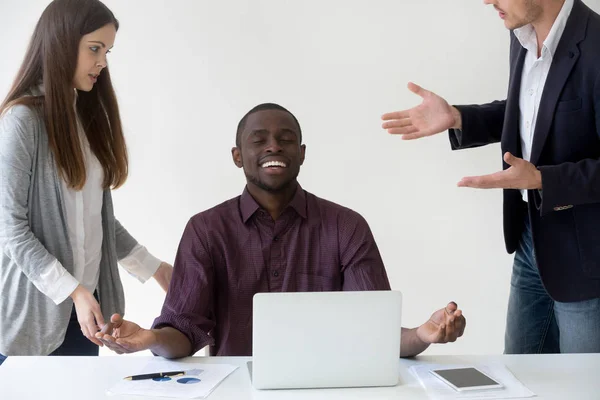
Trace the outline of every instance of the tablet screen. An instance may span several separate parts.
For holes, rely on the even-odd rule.
[[[432,371],[457,387],[462,388],[498,385],[498,382],[495,381],[474,368],[463,368],[459,369],[454,369],[438,370]]]

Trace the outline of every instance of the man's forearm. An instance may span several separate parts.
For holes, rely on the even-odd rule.
[[[418,338],[417,333],[417,328],[410,329],[406,328],[402,328],[401,338],[401,342],[400,357],[412,357],[417,355],[421,353],[429,347],[429,344],[424,342]]]
[[[168,358],[178,358],[190,356],[192,352],[192,345],[189,340],[188,337],[175,328],[169,327],[164,327],[157,329],[152,329],[156,339],[155,342],[150,349],[154,354]]]

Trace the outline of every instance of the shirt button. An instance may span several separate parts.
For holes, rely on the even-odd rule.
[[[529,92],[530,97],[531,96],[534,94],[534,90],[533,89],[529,89],[528,94]]]
[[[279,272],[278,271],[274,271],[273,274],[274,277],[278,277],[279,276]]]

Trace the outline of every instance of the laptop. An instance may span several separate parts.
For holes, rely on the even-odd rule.
[[[342,292],[312,292],[260,293],[255,295],[253,301],[253,353],[252,362],[248,364],[253,386],[257,389],[339,388],[354,387],[395,386],[399,379],[399,367],[402,295],[397,291],[366,291]]]

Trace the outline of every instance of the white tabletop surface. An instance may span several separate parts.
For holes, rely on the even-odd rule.
[[[235,364],[240,367],[220,384],[207,399],[214,400],[238,400],[251,399],[264,400],[361,399],[428,399],[426,393],[407,369],[417,363],[472,364],[502,363],[528,388],[536,394],[538,399],[600,400],[600,354],[581,354],[567,355],[438,356],[426,356],[400,360],[400,384],[394,387],[382,388],[286,390],[260,391],[252,388],[247,366],[250,357],[192,357],[185,360],[194,362]],[[105,391],[124,377],[138,372],[153,358],[142,356],[114,356],[98,357],[9,357],[0,368],[0,399],[12,400],[27,399],[62,400],[79,399],[94,400],[98,399],[139,400],[143,398],[138,396],[108,396]]]

